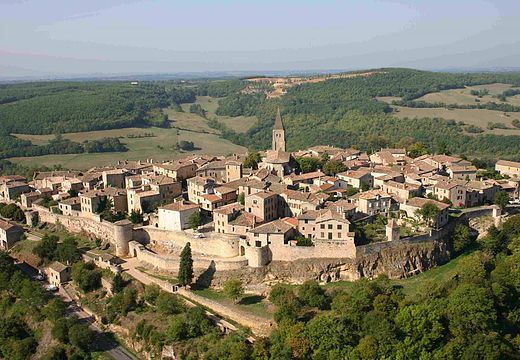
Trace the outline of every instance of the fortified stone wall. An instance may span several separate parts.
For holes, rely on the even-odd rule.
[[[124,220],[114,223],[103,221],[97,214],[85,214],[81,217],[74,214],[69,216],[53,213],[46,208],[37,205],[33,205],[33,210],[38,212],[39,221],[54,224],[60,223],[67,231],[74,233],[85,233],[108,242],[115,247],[117,256],[124,256],[128,255],[128,242],[132,240],[133,236],[133,226],[128,220]]]
[[[392,241],[365,245],[356,247],[356,256],[352,258],[338,258],[337,250],[332,258],[320,258],[320,251],[315,247],[307,248],[298,254],[311,253],[312,258],[302,258],[295,261],[274,261],[264,267],[248,268],[234,271],[220,272],[215,273],[212,279],[212,285],[220,286],[227,280],[233,278],[239,278],[246,284],[257,284],[262,283],[269,284],[281,281],[297,283],[312,279],[324,282],[344,280],[349,281],[358,279],[362,277],[372,278],[382,274],[386,275],[391,278],[403,278],[411,276],[447,262],[451,256],[449,246],[451,232],[456,225],[476,218],[492,216],[492,208],[486,208],[463,214],[439,231],[433,231],[429,234]]]
[[[129,245],[130,249],[130,255],[137,258],[140,261],[153,268],[158,270],[173,273],[177,273],[179,266],[179,256],[169,256],[155,253],[147,249],[141,244],[135,241],[131,241]],[[200,255],[192,254],[194,270],[205,271],[209,270],[214,271],[223,271],[240,269],[247,266],[247,260],[236,257],[232,259],[225,258],[207,257]]]
[[[231,236],[223,234],[211,233],[205,233],[203,238],[195,238],[191,233],[183,231],[175,231],[156,228],[152,226],[146,226],[135,230],[134,239],[140,242],[149,244],[152,249],[169,254],[178,254],[181,249],[190,241],[192,252],[226,258],[237,257],[239,253],[238,249],[239,243],[238,237]]]
[[[69,216],[51,213],[47,208],[33,204],[33,210],[38,211],[40,223],[47,222],[45,223],[55,224],[59,223],[65,227],[69,231],[75,233],[80,233],[85,232],[98,238],[109,242],[114,245],[114,224],[105,221],[101,221],[97,215],[97,218],[92,218],[73,216]]]

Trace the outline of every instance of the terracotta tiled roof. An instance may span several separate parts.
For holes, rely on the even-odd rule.
[[[432,203],[436,205],[440,210],[448,209],[451,205],[431,199],[428,199],[419,197],[415,197],[411,199],[405,204],[407,205],[418,208],[423,208],[421,207],[428,203]]]
[[[500,160],[495,164],[502,166],[515,167],[520,169],[520,162],[509,161],[505,160]]]

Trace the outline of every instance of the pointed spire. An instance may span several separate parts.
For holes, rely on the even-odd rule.
[[[274,126],[273,130],[284,130],[282,119],[280,111],[280,108],[278,107]]]

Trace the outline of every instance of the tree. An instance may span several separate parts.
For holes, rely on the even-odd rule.
[[[165,292],[161,292],[157,297],[155,302],[157,307],[158,311],[166,315],[171,315],[179,313],[184,309],[184,305],[182,301],[176,296]]]
[[[195,146],[193,142],[189,141],[182,140],[178,142],[178,148],[185,151],[191,151],[195,149]]]
[[[193,271],[193,262],[190,244],[188,241],[183,249],[180,256],[180,260],[178,276],[179,281],[182,286],[186,286],[192,283],[193,277],[194,276]]]
[[[329,175],[334,176],[339,173],[343,172],[347,170],[347,167],[341,162],[337,160],[328,160],[323,166],[323,170],[325,174]]]
[[[84,351],[89,349],[94,339],[94,335],[92,331],[84,324],[76,323],[69,328],[68,336],[71,344]]]
[[[453,248],[456,253],[459,254],[464,250],[467,249],[472,242],[472,239],[469,228],[468,226],[461,224],[456,224],[452,237]]]
[[[242,297],[244,292],[243,286],[241,281],[237,279],[233,279],[226,281],[224,284],[224,292],[227,296],[235,301],[237,304]]]
[[[87,292],[95,290],[101,286],[101,273],[92,262],[85,263],[83,262],[76,262],[72,267],[71,275],[72,279],[78,286],[82,291]]]
[[[150,303],[155,304],[157,298],[161,292],[160,287],[156,284],[152,284],[145,286],[144,293],[144,299]]]
[[[188,221],[188,225],[191,229],[195,230],[202,225],[202,219],[200,211],[195,211],[189,216]]]
[[[328,306],[329,302],[324,290],[313,280],[308,280],[301,285],[298,292],[299,297],[303,302],[312,307],[316,307],[320,309],[324,309]]]
[[[17,206],[17,205],[13,203],[9,203],[9,204],[0,209],[0,213],[3,217],[8,218],[15,221],[21,222],[25,220],[25,214],[22,209]]]
[[[198,115],[204,118],[206,118],[206,110],[204,110],[200,104],[192,104],[189,109],[190,113],[193,113]]]
[[[500,210],[505,210],[507,206],[509,203],[509,196],[506,191],[501,190],[497,192],[494,197],[494,204],[500,207],[502,209]]]
[[[415,158],[423,155],[428,154],[428,150],[426,146],[421,142],[415,142],[417,143],[412,144],[409,149],[409,155],[410,157]]]
[[[434,221],[440,212],[440,211],[439,207],[435,204],[431,202],[427,202],[418,210],[417,211],[418,213],[424,220],[429,226],[433,226],[434,222]]]
[[[245,203],[245,195],[242,191],[238,196],[237,198],[237,202],[241,204],[242,205],[246,204]]]
[[[45,307],[43,309],[43,313],[48,320],[54,323],[65,316],[66,308],[66,306],[62,300],[58,298],[53,298],[53,299],[49,301]]]
[[[56,252],[59,240],[59,236],[53,235],[45,234],[37,245],[33,249],[33,253],[39,257],[44,261],[50,261],[54,259],[56,255]]]
[[[78,248],[78,244],[76,239],[72,236],[68,236],[60,243],[58,243],[56,250],[56,257],[59,261],[67,263],[73,263],[81,259],[81,254]]]
[[[317,170],[321,164],[321,162],[318,158],[310,157],[300,157],[296,159],[301,171],[304,173],[312,172]]]
[[[114,293],[118,293],[122,291],[125,288],[126,284],[120,273],[118,273],[113,277],[112,282],[112,292]]]
[[[244,164],[243,164],[245,168],[251,168],[254,170],[258,169],[258,165],[262,160],[260,154],[257,152],[252,152],[247,154],[246,158],[244,160]]]
[[[138,224],[143,222],[143,216],[140,210],[132,210],[129,216],[130,221],[134,224]]]

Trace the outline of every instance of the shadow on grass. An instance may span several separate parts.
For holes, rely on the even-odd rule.
[[[241,305],[250,305],[259,303],[265,298],[259,295],[250,295],[252,296],[247,296],[241,299],[239,303]]]

